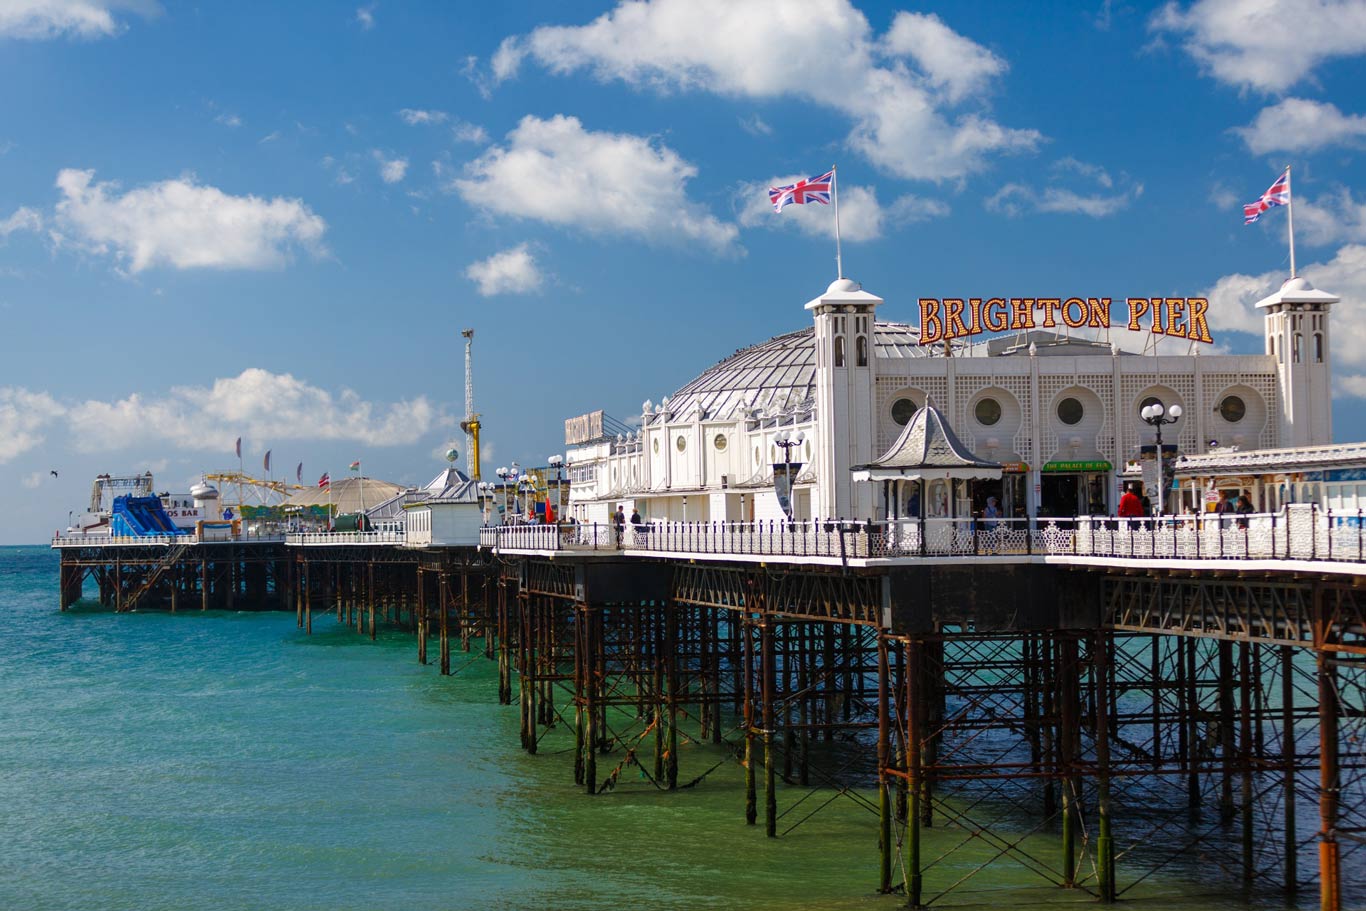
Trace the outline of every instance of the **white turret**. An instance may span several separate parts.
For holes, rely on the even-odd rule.
[[[1278,291],[1258,302],[1255,307],[1264,310],[1266,354],[1276,357],[1280,391],[1280,445],[1284,447],[1318,445],[1332,442],[1330,334],[1330,307],[1341,298],[1316,289],[1302,276],[1287,280]]]
[[[816,446],[814,456],[818,495],[812,511],[815,518],[859,518],[872,516],[874,508],[871,484],[852,485],[850,466],[870,463],[879,453],[873,452],[875,361],[873,329],[877,306],[884,302],[850,279],[841,278],[832,283],[823,295],[805,304],[815,320],[816,372]]]

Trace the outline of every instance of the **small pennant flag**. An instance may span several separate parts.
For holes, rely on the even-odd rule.
[[[320,488],[330,488],[330,474],[324,473],[320,478],[317,485]]]
[[[236,457],[240,459],[241,457],[241,453],[242,437],[237,437],[235,447]]]
[[[302,480],[302,472],[303,464],[304,463],[300,462],[297,467],[296,472],[296,482],[301,484]]]
[[[361,465],[361,460],[357,460],[352,462],[349,466],[349,470],[356,471],[360,470]]]
[[[264,457],[263,464],[264,471],[269,473],[271,469],[271,450],[267,450]]]

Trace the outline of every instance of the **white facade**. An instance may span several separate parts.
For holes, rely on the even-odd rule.
[[[1163,430],[1163,444],[1177,444],[1180,454],[1204,453],[1213,440],[1222,448],[1254,449],[1331,443],[1329,332],[1330,305],[1339,300],[1296,278],[1257,306],[1266,310],[1266,352],[1255,355],[1166,355],[1135,355],[1100,341],[1040,332],[1001,336],[950,353],[937,346],[920,346],[913,326],[876,320],[883,300],[842,279],[806,305],[814,326],[736,352],[658,404],[644,402],[639,432],[568,447],[571,513],[578,521],[607,522],[619,504],[649,521],[737,521],[783,519],[773,485],[774,465],[785,457],[773,440],[783,430],[806,435],[790,457],[800,464],[794,498],[795,519],[882,518],[885,506],[877,485],[852,483],[849,470],[886,452],[914,412],[930,399],[973,453],[1007,465],[1002,494],[1014,515],[1108,513],[1118,500],[1116,473],[1155,437],[1138,413],[1149,399],[1183,407],[1183,418]]]

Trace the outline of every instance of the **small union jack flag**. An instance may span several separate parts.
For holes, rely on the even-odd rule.
[[[1290,204],[1290,186],[1289,167],[1285,171],[1269,189],[1254,203],[1244,205],[1245,225],[1257,221],[1259,217],[1271,207]]]
[[[826,205],[830,204],[834,173],[833,169],[825,174],[799,181],[792,185],[780,187],[770,187],[769,196],[776,212],[780,212],[787,204],[802,204],[814,202]]]

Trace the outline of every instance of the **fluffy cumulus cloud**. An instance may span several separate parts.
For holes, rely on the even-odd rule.
[[[120,11],[129,10],[152,15],[159,9],[151,0],[15,0],[4,0],[0,5],[0,37],[10,37],[36,40],[53,38],[65,35],[86,39],[106,37],[118,34],[124,27],[115,14]]]
[[[227,451],[239,435],[272,440],[349,440],[371,445],[408,445],[418,440],[442,418],[425,396],[384,406],[362,400],[357,393],[345,389],[336,394],[291,376],[253,367],[234,377],[215,380],[211,386],[178,386],[162,396],[133,395],[115,401],[91,400],[68,406],[64,412],[76,448],[87,453],[117,449],[152,441],[162,441],[182,449]]]
[[[1104,168],[1068,157],[1056,161],[1039,184],[1007,183],[983,202],[988,210],[1015,217],[1028,213],[1076,214],[1099,218],[1114,214],[1124,209],[1143,194],[1143,185],[1132,181],[1124,173],[1114,178]]]
[[[62,417],[65,412],[64,407],[46,393],[33,391],[20,387],[0,387],[0,465],[41,444],[44,440],[44,430]]]
[[[883,37],[875,36],[865,17],[847,0],[648,0],[624,3],[585,26],[548,26],[504,40],[491,62],[494,80],[511,79],[528,57],[559,75],[584,70],[602,78],[660,91],[706,91],[730,97],[759,100],[794,98],[839,112],[852,122],[849,142],[879,168],[897,176],[931,180],[956,179],[984,168],[991,155],[1034,149],[1042,138],[1036,130],[1003,127],[977,104],[996,77],[1007,70],[1003,59],[955,32],[935,16],[901,12]],[[707,40],[698,40],[696,22],[708,22]],[[820,23],[819,40],[812,40],[812,23]]]
[[[1344,113],[1333,104],[1298,98],[1287,98],[1277,104],[1264,108],[1248,126],[1232,131],[1242,138],[1251,152],[1258,155],[1281,151],[1290,152],[1306,152],[1337,145],[1359,145],[1366,136],[1366,117]]]
[[[400,182],[405,178],[409,163],[407,159],[402,157],[390,159],[376,149],[372,154],[378,165],[380,176],[384,183],[391,184]]]
[[[1317,287],[1341,297],[1343,302],[1334,307],[1330,348],[1334,366],[1336,394],[1366,398],[1366,322],[1351,318],[1347,302],[1366,299],[1366,244],[1356,243],[1342,246],[1330,261],[1305,265],[1298,271]],[[1287,276],[1281,271],[1255,275],[1233,274],[1222,277],[1202,295],[1209,299],[1211,326],[1214,331],[1236,331],[1259,335],[1264,331],[1262,314],[1255,309],[1255,303],[1278,289]]]
[[[516,247],[496,253],[485,259],[471,264],[465,271],[466,277],[475,282],[481,295],[486,296],[535,292],[543,285],[543,276],[534,256],[525,243]]]
[[[1366,54],[1366,0],[1198,0],[1187,7],[1171,1],[1153,16],[1149,27],[1159,35],[1175,37],[1205,72],[1222,83],[1267,92],[1281,92],[1311,76],[1314,70],[1329,59]]]
[[[699,171],[670,148],[636,135],[588,131],[576,117],[557,115],[549,119],[526,116],[501,144],[492,147],[466,166],[464,175],[450,184],[465,200],[492,213],[530,219],[601,234],[628,235],[655,242],[690,241],[721,251],[733,245],[738,233],[735,226],[721,222],[688,197],[685,186]]]
[[[840,188],[840,234],[843,241],[857,242],[878,239],[894,226],[948,215],[950,210],[945,202],[909,194],[901,196],[885,207],[879,202],[875,188],[852,185]],[[834,217],[832,207],[817,204],[789,205],[780,213],[775,213],[767,195],[767,189],[772,186],[787,185],[810,175],[788,175],[773,178],[767,183],[746,185],[739,192],[739,223],[745,227],[764,227],[796,230],[814,237],[834,238]]]
[[[94,182],[94,170],[64,169],[58,175],[56,183],[62,197],[55,208],[57,222],[70,238],[91,250],[113,253],[133,274],[158,265],[179,268],[271,268],[285,265],[293,248],[299,247],[320,256],[326,223],[298,199],[229,195],[214,187],[198,183],[192,175],[156,183],[122,192],[115,182]]]
[[[1350,189],[1344,187],[1335,192],[1312,199],[1307,198],[1295,201],[1296,238],[1305,244],[1321,246],[1345,242],[1356,243],[1366,243],[1366,201],[1359,202],[1354,198]],[[1265,230],[1274,230],[1281,234],[1284,230],[1277,219],[1269,222]]]

